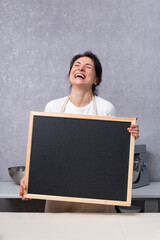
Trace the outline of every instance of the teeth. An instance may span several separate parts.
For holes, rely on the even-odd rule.
[[[78,73],[78,74],[75,75],[76,78],[79,77],[83,78],[84,80],[85,76],[83,75]]]

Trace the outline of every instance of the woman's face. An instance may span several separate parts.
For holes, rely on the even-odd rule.
[[[77,86],[85,88],[87,90],[88,90],[92,89],[92,85],[96,85],[98,81],[96,74],[94,63],[92,59],[88,57],[82,57],[78,59],[77,59],[74,63],[70,72],[70,81],[72,85],[72,87]]]

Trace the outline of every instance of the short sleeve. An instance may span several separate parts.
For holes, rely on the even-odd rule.
[[[116,115],[116,111],[114,105],[110,103],[109,111],[108,112],[107,116],[111,116],[115,117]]]

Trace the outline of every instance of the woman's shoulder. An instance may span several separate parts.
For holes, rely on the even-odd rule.
[[[55,99],[50,101],[46,104],[45,109],[44,111],[47,112],[60,112],[63,104],[67,98],[67,96],[64,96],[66,97]]]
[[[111,102],[98,96],[96,96],[96,101],[103,104],[108,104],[111,105],[109,104],[113,105]]]
[[[96,98],[97,108],[99,112],[98,115],[109,116],[116,116],[116,113],[114,105],[109,101],[106,100],[100,97],[96,96]]]

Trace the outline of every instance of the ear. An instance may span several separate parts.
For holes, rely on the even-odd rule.
[[[99,81],[98,77],[96,77],[94,82],[94,86],[97,86],[99,82]]]

